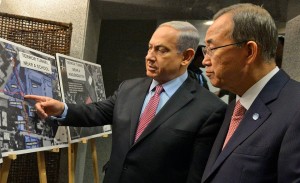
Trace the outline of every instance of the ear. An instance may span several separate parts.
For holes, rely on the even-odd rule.
[[[259,51],[257,43],[253,41],[249,41],[246,43],[247,51],[247,63],[250,64],[254,62],[257,58],[259,54]]]
[[[190,48],[186,50],[183,52],[183,54],[182,65],[186,65],[190,64],[190,63],[194,57],[195,53],[196,52],[192,49]]]

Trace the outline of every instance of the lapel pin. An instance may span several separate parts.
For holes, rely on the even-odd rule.
[[[258,113],[254,113],[252,117],[254,119],[252,120],[257,120],[259,118],[259,114]]]

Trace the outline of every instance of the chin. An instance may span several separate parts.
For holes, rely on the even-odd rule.
[[[158,74],[154,71],[151,71],[147,70],[146,72],[147,76],[152,77],[158,76],[156,75]]]
[[[218,81],[210,80],[212,86],[219,88],[221,87],[220,83]]]
[[[147,76],[151,78],[155,78],[156,76],[156,74],[152,73],[147,71],[146,74]]]

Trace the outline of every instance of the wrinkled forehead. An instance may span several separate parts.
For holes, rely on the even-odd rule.
[[[178,39],[179,33],[179,31],[169,26],[162,26],[158,28],[157,28],[155,32],[153,34],[149,42],[149,44],[155,45],[159,45],[163,44],[163,45],[167,44],[167,45],[171,44],[175,44],[176,45]]]
[[[205,39],[205,43],[208,44],[213,44],[215,41],[222,42],[228,39],[231,39],[231,37],[234,25],[233,23],[232,16],[229,14],[224,14],[214,21],[214,22],[208,29],[206,33]]]

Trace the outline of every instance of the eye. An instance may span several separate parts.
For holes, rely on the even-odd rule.
[[[168,52],[169,50],[164,47],[158,47],[156,50],[156,52],[160,54],[164,54]]]
[[[157,46],[149,45],[148,48],[148,53],[152,51],[153,51],[154,54],[161,55],[165,54],[170,51],[169,49],[163,46]]]
[[[209,47],[205,47],[204,51],[206,55],[207,54],[211,56],[213,52],[214,49],[212,49]]]

